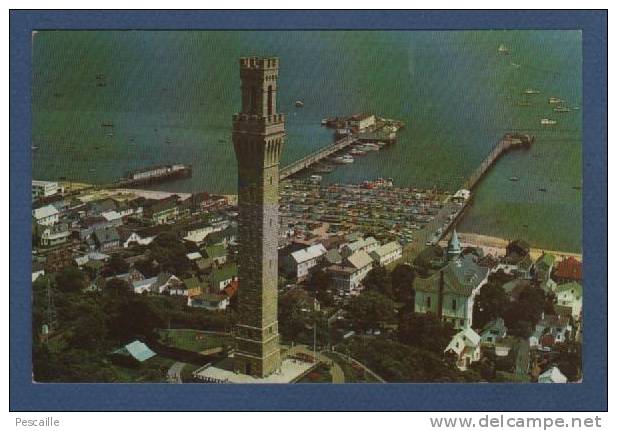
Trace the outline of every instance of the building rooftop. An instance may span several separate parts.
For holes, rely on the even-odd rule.
[[[361,269],[373,263],[373,260],[368,253],[363,250],[361,250],[354,253],[347,258],[348,263],[356,269]]]
[[[291,253],[291,256],[295,261],[298,264],[320,257],[328,252],[322,244],[316,244],[309,247],[299,250],[295,252]]]

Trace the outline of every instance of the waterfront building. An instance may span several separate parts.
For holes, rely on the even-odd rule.
[[[371,256],[378,265],[384,266],[396,261],[402,257],[402,247],[397,241],[392,241],[381,246],[377,248],[370,253]]]
[[[558,264],[556,269],[553,275],[554,280],[558,283],[563,283],[573,281],[578,282],[582,282],[582,263],[578,260],[573,257],[567,257]]]
[[[416,313],[431,314],[436,316],[441,320],[452,323],[455,328],[463,328],[472,325],[474,299],[483,285],[487,282],[489,270],[478,265],[472,255],[465,255],[452,260],[444,267],[425,278],[417,277],[414,282],[414,287],[416,291],[414,308]]]
[[[278,288],[278,210],[279,162],[284,141],[284,115],[278,113],[276,107],[277,85],[279,67],[278,58],[245,57],[240,59],[240,67],[242,111],[233,116],[233,127],[232,138],[238,166],[238,238],[239,246],[238,259],[239,265],[238,274],[240,285],[238,293],[238,322],[235,333],[236,347],[233,359],[234,372],[262,378],[269,376],[281,367],[277,314]]]
[[[33,201],[39,198],[44,197],[49,197],[59,193],[64,193],[64,187],[59,186],[57,182],[48,181],[44,181],[32,180],[32,199]]]
[[[359,132],[363,132],[375,126],[376,124],[376,119],[374,114],[355,114],[348,119],[348,127],[353,130]]]

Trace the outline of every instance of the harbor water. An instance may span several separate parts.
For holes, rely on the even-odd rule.
[[[287,114],[286,129],[288,134],[281,164],[285,165],[332,142],[332,131],[320,126],[321,118],[367,112],[406,122],[397,143],[322,175],[324,182],[357,182],[390,176],[399,187],[435,187],[456,191],[506,131],[523,131],[536,135],[535,144],[527,151],[512,151],[498,161],[477,188],[474,203],[459,226],[459,230],[507,238],[524,237],[534,246],[580,253],[582,240],[582,109],[556,113],[548,97],[559,97],[570,108],[582,108],[582,39],[580,31],[320,32],[194,32],[92,31],[84,32],[40,31],[33,37],[33,177],[37,179],[66,179],[107,184],[129,171],[157,164],[182,163],[193,165],[193,177],[154,186],[158,189],[185,192],[203,190],[222,193],[235,193],[236,169],[231,137],[231,117],[240,105],[237,57],[248,55],[277,55],[281,60],[278,109]],[[540,125],[542,118],[557,120],[555,125]],[[305,104],[300,108],[294,105],[299,99]],[[508,52],[497,51],[502,43]]]

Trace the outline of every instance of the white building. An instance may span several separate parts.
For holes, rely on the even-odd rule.
[[[288,264],[288,271],[293,273],[293,274],[298,280],[302,280],[308,277],[310,270],[319,264],[327,252],[326,248],[321,244],[316,244],[304,249],[291,253],[290,258],[287,260]]]
[[[443,268],[426,278],[418,277],[414,280],[415,298],[415,304],[414,309],[416,313],[432,314],[444,321],[452,323],[456,329],[473,325],[473,312],[474,300],[483,285],[487,283],[489,269],[478,266],[471,254],[453,259]]]
[[[46,226],[43,231],[41,235],[40,241],[40,245],[44,247],[48,247],[60,244],[67,242],[71,234],[66,223],[62,223],[57,225],[51,226]]]
[[[32,213],[33,217],[38,224],[46,226],[50,226],[58,222],[59,217],[59,213],[57,209],[52,205],[47,205],[39,208],[33,209]]]
[[[333,281],[338,288],[348,293],[352,293],[360,289],[363,280],[366,276],[373,266],[373,260],[366,251],[361,250],[356,252],[352,255],[346,258],[343,265],[333,265],[328,268],[328,272],[331,274]]]
[[[341,253],[343,257],[347,257],[353,254],[358,251],[364,251],[369,254],[381,246],[379,243],[374,237],[370,236],[369,237],[362,239],[357,240],[343,245],[341,249]]]
[[[481,337],[474,330],[469,327],[467,327],[462,330],[453,336],[451,341],[444,351],[444,353],[452,353],[456,355],[457,359],[456,365],[462,371],[466,370],[471,364],[480,360],[481,356]]]
[[[158,277],[154,277],[146,279],[133,281],[132,285],[134,293],[141,294],[145,292],[151,292],[157,288]]]
[[[59,186],[57,182],[47,181],[42,181],[32,180],[32,201],[40,197],[47,197],[52,196],[58,193],[63,193],[64,190],[63,187]]]
[[[582,285],[577,282],[571,282],[566,284],[558,285],[555,289],[557,304],[573,308],[572,309],[572,315],[576,320],[580,320],[582,309]]]
[[[384,266],[389,264],[401,258],[402,256],[402,247],[397,241],[392,241],[377,248],[370,253],[371,256],[377,264]]]
[[[372,127],[376,125],[376,120],[375,115],[371,114],[356,114],[349,118],[348,123],[349,127],[353,128],[357,128],[361,132]]]
[[[558,367],[553,366],[547,370],[538,377],[538,383],[567,383],[567,377],[560,371]]]

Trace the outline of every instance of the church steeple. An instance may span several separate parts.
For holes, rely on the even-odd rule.
[[[447,254],[448,260],[451,260],[455,258],[461,254],[461,249],[460,242],[455,228],[448,243],[447,250]]]

